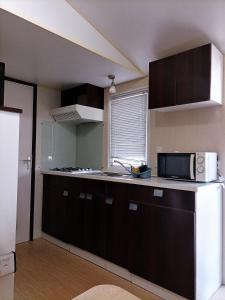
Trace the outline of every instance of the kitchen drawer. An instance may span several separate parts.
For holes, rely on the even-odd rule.
[[[133,201],[148,204],[152,204],[167,207],[186,210],[193,211],[195,211],[195,194],[194,192],[178,190],[170,189],[155,187],[140,186],[136,186],[136,190],[134,187],[133,189],[131,198],[131,202]]]
[[[89,194],[95,194],[93,195],[103,196],[104,198],[105,194],[106,184],[104,181],[96,180],[83,179],[81,180],[82,184],[82,191]]]
[[[123,195],[124,198],[129,199],[131,196],[133,191],[136,187],[135,185],[125,184],[123,183],[107,182],[107,197],[110,197],[115,198],[119,195],[117,194]]]
[[[59,187],[62,188],[68,189],[72,190],[73,186],[79,182],[80,180],[80,179],[68,177],[66,176],[62,176],[48,175],[44,175],[44,179],[47,183],[48,184],[48,188],[54,188],[58,189]]]

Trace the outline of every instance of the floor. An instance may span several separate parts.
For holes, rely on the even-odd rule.
[[[159,300],[162,299],[129,282],[97,266],[62,249],[42,239],[36,239],[38,240],[17,245],[17,272],[15,278],[15,283],[14,300],[69,300],[88,289],[96,285],[103,284],[113,284],[119,286],[144,300]]]

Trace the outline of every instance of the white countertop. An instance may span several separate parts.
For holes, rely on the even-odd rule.
[[[42,174],[62,176],[78,178],[90,179],[95,180],[100,180],[114,182],[122,183],[133,184],[148,186],[162,188],[167,188],[179,190],[189,191],[196,192],[200,189],[214,185],[220,185],[220,183],[200,183],[181,181],[168,179],[164,179],[157,177],[153,177],[146,179],[137,179],[130,177],[124,177],[120,176],[116,177],[112,176],[105,176],[93,174],[74,174],[67,172],[56,171],[46,170],[42,170],[41,172]]]

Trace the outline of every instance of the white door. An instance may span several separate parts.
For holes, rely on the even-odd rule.
[[[5,106],[8,106],[22,109],[23,111],[20,118],[19,153],[18,187],[17,212],[17,225],[16,242],[19,243],[24,242],[29,240],[30,214],[30,202],[31,180],[31,165],[32,143],[32,122],[33,100],[33,89],[32,87],[7,81],[5,81],[5,99],[4,97]]]

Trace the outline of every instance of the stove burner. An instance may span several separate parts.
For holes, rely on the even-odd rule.
[[[51,171],[55,171],[66,172],[74,172],[78,171],[76,172],[83,171],[92,171],[92,170],[91,168],[87,168],[73,167],[63,167],[61,168],[55,168],[51,169]]]

